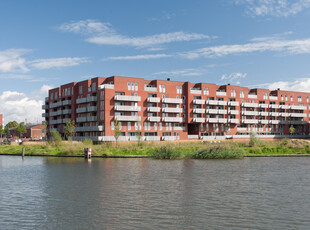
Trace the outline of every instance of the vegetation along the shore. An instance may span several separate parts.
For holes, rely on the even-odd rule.
[[[0,146],[0,153],[15,154],[21,153],[23,147],[25,150],[25,155],[65,155],[83,155],[83,151],[85,147],[91,147],[93,156],[149,156],[158,159],[182,159],[186,158],[197,159],[224,159],[241,158],[250,155],[268,155],[291,154],[310,154],[310,141],[306,140],[286,139],[270,141],[259,140],[254,137],[253,137],[248,141],[223,141],[215,143],[198,141],[194,142],[146,142],[136,143],[130,142],[124,143],[124,142],[116,144],[111,142],[107,143],[93,144],[91,140],[86,140],[82,142],[76,142],[55,140],[40,144],[32,145],[4,145]]]

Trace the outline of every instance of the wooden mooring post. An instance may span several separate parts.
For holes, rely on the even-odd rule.
[[[22,158],[24,158],[25,152],[25,148],[22,148]]]

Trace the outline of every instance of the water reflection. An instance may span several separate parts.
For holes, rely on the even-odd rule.
[[[307,229],[310,223],[308,214],[310,210],[310,200],[304,199],[310,195],[310,158],[258,158],[234,160],[163,160],[141,159],[109,159],[57,158],[25,157],[23,162],[21,157],[0,156],[0,228],[5,229],[103,229],[167,229],[238,229],[242,228],[251,229]]]

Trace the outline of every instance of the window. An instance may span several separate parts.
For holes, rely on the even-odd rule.
[[[300,96],[298,96],[298,102],[301,102],[302,101],[302,97]]]
[[[95,81],[92,85],[92,90],[93,92],[96,91],[96,85]]]
[[[240,91],[240,98],[244,98],[244,91]]]
[[[159,123],[159,128],[161,132],[162,130],[162,123]]]
[[[135,83],[135,91],[138,91],[138,83]]]
[[[104,111],[101,111],[100,114],[100,119],[103,120],[104,120]]]
[[[51,93],[51,97],[50,95],[51,100],[53,100],[53,93]]]
[[[111,130],[114,130],[114,122],[111,122]]]
[[[131,88],[131,84],[132,83],[128,82],[128,89],[130,92]]]
[[[79,86],[79,94],[83,94],[83,86]]]
[[[236,91],[235,90],[231,90],[231,95],[232,97],[236,97]]]
[[[291,101],[293,101],[293,96],[290,96]]]

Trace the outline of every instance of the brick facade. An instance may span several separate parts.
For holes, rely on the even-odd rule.
[[[136,134],[140,129],[145,140],[174,140],[228,138],[240,138],[249,137],[250,132],[254,131],[260,136],[268,138],[283,137],[292,134],[296,137],[306,137],[309,133],[309,101],[310,93],[284,91],[279,89],[271,91],[266,89],[250,89],[245,87],[226,85],[219,86],[215,84],[182,82],[159,80],[147,80],[139,78],[113,76],[106,78],[95,78],[79,82],[71,83],[49,90],[49,94],[45,101],[43,116],[46,120],[49,132],[53,129],[58,130],[62,135],[65,122],[69,119],[76,121],[76,140],[81,140],[87,138],[97,141],[107,141],[114,140],[114,123],[116,119],[120,122],[122,134],[119,140],[137,140]],[[292,125],[295,129],[294,134],[288,131]]]
[[[9,131],[9,136],[12,137],[17,137],[28,138],[34,140],[43,140],[41,139],[45,136],[43,132],[44,126],[45,125],[26,125],[26,133],[20,136],[18,132],[17,133],[16,128],[11,128]]]
[[[3,114],[0,114],[0,127],[2,125],[3,127]]]

